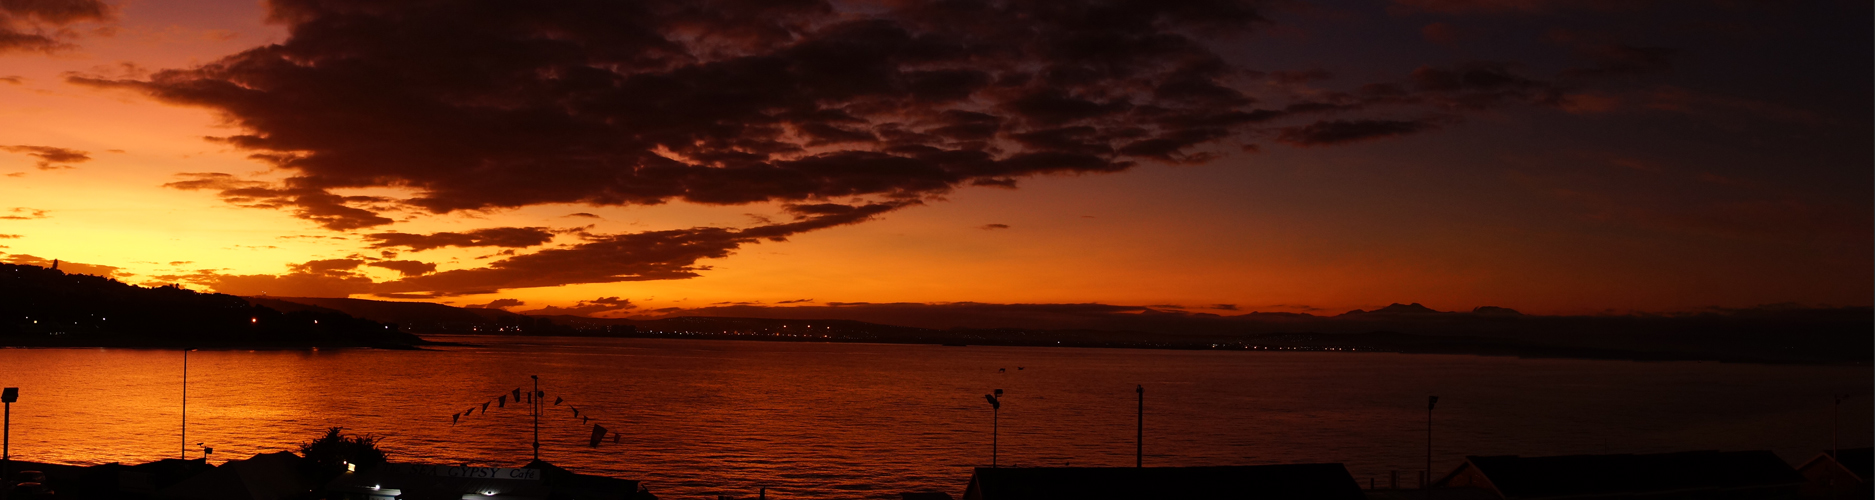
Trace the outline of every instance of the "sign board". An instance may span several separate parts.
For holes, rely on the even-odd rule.
[[[463,478],[529,480],[540,480],[542,472],[538,469],[459,466],[449,466],[410,464],[396,464],[392,470],[396,473],[408,475],[420,475]]]

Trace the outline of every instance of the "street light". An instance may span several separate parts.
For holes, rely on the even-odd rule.
[[[991,395],[984,395],[992,407],[993,411],[992,457],[992,468],[997,468],[998,438],[1000,402],[999,398],[1003,395],[1003,389],[995,389]]]

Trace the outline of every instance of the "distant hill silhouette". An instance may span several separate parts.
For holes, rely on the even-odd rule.
[[[1437,314],[1441,312],[1422,305],[1418,303],[1404,304],[1394,303],[1371,312],[1358,309],[1344,313],[1343,316],[1349,315],[1370,314]]]
[[[381,321],[395,321],[419,333],[566,335],[830,342],[835,341],[1034,346],[1261,350],[1343,350],[1615,359],[1868,364],[1875,346],[1870,308],[1817,308],[1769,307],[1674,315],[1537,316],[1488,305],[1468,312],[1443,312],[1415,303],[1331,316],[1254,312],[1231,316],[1101,304],[877,304],[849,303],[803,307],[728,306],[684,310],[671,317],[622,319],[563,316],[534,317],[500,310],[455,308],[439,304],[342,299],[249,297],[260,304],[300,303]]]
[[[259,348],[352,347],[409,348],[426,342],[393,326],[332,311],[283,311],[255,305],[237,296],[196,292],[176,287],[145,288],[98,276],[70,274],[38,266],[0,264],[0,345],[58,347]]]
[[[344,298],[287,297],[257,296],[244,298],[252,303],[285,311],[329,311],[395,324],[412,333],[474,335],[529,335],[582,336],[628,334],[634,329],[629,322],[572,316],[529,316],[498,309],[462,308],[440,304],[421,302],[382,301]]]

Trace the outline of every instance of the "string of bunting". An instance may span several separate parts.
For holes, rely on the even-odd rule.
[[[476,405],[472,405],[466,410],[451,415],[451,426],[461,423],[463,418],[477,414],[478,409],[483,416],[489,411],[491,405],[496,408],[505,408],[510,401],[517,405],[534,403],[537,397],[542,404],[542,417],[549,415],[546,406],[563,407],[570,411],[569,415],[581,425],[592,424],[589,447],[596,447],[610,433],[614,445],[621,442],[621,434],[608,429],[599,423],[595,423],[591,411],[583,412],[577,407],[568,403],[563,397],[555,396],[550,405],[546,403],[546,391],[524,392],[519,387],[507,393],[500,394]]]

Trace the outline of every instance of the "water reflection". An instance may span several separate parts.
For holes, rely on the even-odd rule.
[[[1549,454],[1769,448],[1795,461],[1828,446],[1831,394],[1872,392],[1870,368],[1551,360],[1375,354],[1210,352],[603,339],[469,338],[484,345],[424,352],[349,350],[305,352],[202,351],[190,355],[189,441],[214,447],[216,461],[293,448],[331,426],[384,436],[391,460],[515,467],[531,456],[531,423],[525,404],[490,409],[451,425],[451,415],[527,384],[538,373],[544,391],[621,434],[620,443],[587,448],[590,424],[551,404],[542,418],[543,459],[574,469],[647,480],[666,499],[750,493],[763,486],[778,496],[806,498],[890,497],[913,490],[960,491],[971,467],[990,462],[992,411],[982,398],[988,388],[1002,388],[998,459],[1003,465],[1131,466],[1134,462],[1136,384],[1148,386],[1144,462],[1149,465],[1345,462],[1359,480],[1423,468],[1425,395],[1440,394],[1437,468],[1470,454]],[[24,388],[14,407],[13,452],[16,458],[74,463],[137,462],[178,456],[181,364],[178,352],[110,349],[0,350],[0,384]],[[1843,422],[1871,421],[1869,398],[1844,402]],[[1844,428],[1843,442],[1869,445],[1867,426]]]

